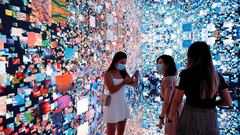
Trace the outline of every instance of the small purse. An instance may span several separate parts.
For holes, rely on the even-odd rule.
[[[110,106],[111,96],[104,93],[105,88],[103,85],[103,92],[99,99],[100,100],[100,104],[103,106],[109,106],[109,104]]]

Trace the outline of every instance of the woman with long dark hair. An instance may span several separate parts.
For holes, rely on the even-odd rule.
[[[160,96],[163,102],[163,105],[161,113],[159,116],[159,127],[161,130],[165,116],[167,116],[169,114],[170,108],[171,103],[173,98],[175,94],[175,89],[176,79],[177,69],[174,60],[171,56],[167,55],[161,55],[157,60],[157,71],[163,75],[163,79],[161,85],[161,87]],[[178,110],[178,111],[175,115],[172,123],[167,123],[167,119],[165,119],[166,123],[165,128],[165,134],[168,135],[175,135],[177,123],[182,110],[180,106]]]
[[[232,104],[232,100],[227,87],[228,87],[224,79],[214,68],[210,51],[210,47],[204,42],[194,42],[188,50],[188,61],[187,68],[180,73],[178,82],[176,84],[176,93],[173,100],[168,118],[168,122],[171,123],[174,115],[182,100],[184,93],[186,97],[186,103],[185,103],[182,115],[178,124],[177,131],[176,133],[179,135],[218,135],[219,131],[217,123],[217,112],[215,107],[218,105],[223,106],[229,106]],[[216,100],[218,93],[221,99],[217,101]]]
[[[138,69],[134,74],[133,77],[130,77],[126,70],[126,66],[127,55],[123,52],[117,52],[114,57],[104,77],[104,80],[107,87],[109,91],[111,98],[110,105],[106,107],[105,106],[104,115],[104,120],[106,121],[107,125],[107,135],[115,135],[116,130],[117,128],[117,134],[119,135],[123,135],[125,129],[126,121],[130,116],[129,110],[126,102],[125,95],[125,85],[130,85],[134,87],[138,86],[138,77],[139,73]]]

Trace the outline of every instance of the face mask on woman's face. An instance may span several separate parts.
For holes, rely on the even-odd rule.
[[[160,73],[162,73],[163,69],[163,65],[161,64],[157,64],[157,71]]]
[[[120,70],[120,71],[125,69],[125,67],[126,69],[125,64],[118,64],[117,69]]]

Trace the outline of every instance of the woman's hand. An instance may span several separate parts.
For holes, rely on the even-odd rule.
[[[133,82],[133,77],[131,77],[127,76],[124,80],[125,85],[126,84],[129,84]]]
[[[162,128],[163,123],[164,124],[163,120],[164,121],[163,119],[159,119],[159,125],[158,126],[161,130]]]

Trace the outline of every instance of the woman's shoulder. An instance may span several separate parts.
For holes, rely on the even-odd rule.
[[[104,75],[105,77],[112,76],[112,72],[110,71],[105,71]]]
[[[166,78],[165,76],[164,82],[167,83],[174,83],[176,80],[176,76],[167,76]]]
[[[175,80],[176,78],[176,76],[167,76],[166,75],[165,80]]]

